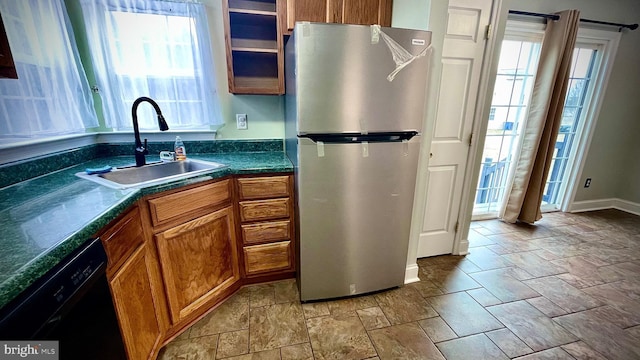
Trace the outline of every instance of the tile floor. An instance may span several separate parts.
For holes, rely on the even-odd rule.
[[[245,287],[163,349],[160,359],[418,359],[640,359],[640,218],[614,209],[580,214],[549,213],[536,226],[507,224],[497,220],[475,222],[471,225],[469,254],[465,256],[442,256],[418,260],[421,281],[385,292],[341,300],[300,304],[295,281],[291,280]]]

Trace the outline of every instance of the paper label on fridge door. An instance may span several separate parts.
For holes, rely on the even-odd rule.
[[[324,157],[325,155],[324,147],[324,143],[325,142],[319,141],[317,143],[317,153],[318,157]]]
[[[426,43],[427,42],[423,39],[412,39],[412,45],[424,46]]]

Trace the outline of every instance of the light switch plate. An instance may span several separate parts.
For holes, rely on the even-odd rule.
[[[247,118],[247,114],[236,114],[237,129],[242,130],[244,130],[248,129]]]

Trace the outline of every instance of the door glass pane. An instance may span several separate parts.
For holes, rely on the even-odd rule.
[[[496,213],[499,209],[502,199],[511,163],[518,145],[523,123],[528,105],[540,51],[540,43],[528,41],[503,40],[490,114],[491,112],[483,153],[483,160],[475,198],[474,215]]]
[[[576,136],[585,116],[584,109],[588,101],[587,95],[592,77],[597,51],[591,48],[582,48],[578,47],[574,49],[568,90],[566,96],[561,125],[555,147],[554,155],[543,195],[543,204],[560,205],[563,193],[566,188],[568,164],[573,164],[575,156],[573,146],[576,142]]]

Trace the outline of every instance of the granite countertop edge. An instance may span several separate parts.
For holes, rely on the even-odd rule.
[[[96,236],[98,232],[140,199],[145,196],[197,183],[220,178],[231,175],[245,175],[271,173],[284,173],[293,171],[293,166],[283,153],[277,153],[282,157],[277,164],[272,164],[267,160],[263,162],[251,160],[247,166],[246,159],[238,161],[242,164],[237,164],[233,161],[234,156],[255,157],[255,153],[246,153],[226,154],[222,157],[218,154],[198,154],[189,157],[197,159],[219,162],[228,166],[213,170],[197,176],[149,186],[136,189],[131,191],[122,198],[116,201],[106,210],[78,229],[59,241],[53,246],[20,268],[0,284],[0,309],[7,305],[40,278],[56,267],[64,258],[68,256],[90,239]],[[101,158],[100,162],[109,164],[110,158]],[[68,182],[89,180],[69,178]],[[84,164],[73,166],[79,170]],[[68,184],[60,184],[61,188]]]

